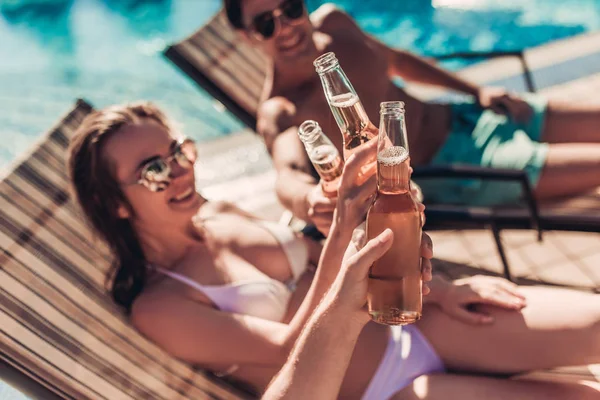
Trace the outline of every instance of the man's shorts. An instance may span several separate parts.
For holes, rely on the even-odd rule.
[[[533,115],[527,124],[519,124],[490,110],[484,110],[474,102],[451,103],[452,115],[452,123],[451,130],[445,142],[433,159],[430,165],[465,165],[498,168],[520,169],[526,172],[532,187],[535,188],[546,160],[549,146],[540,142],[546,113],[547,101],[537,96],[527,95],[525,99],[533,109]],[[490,181],[459,179],[416,179],[417,183],[421,186],[426,202],[450,204],[484,205],[516,204],[521,200],[523,194],[520,184],[512,182]]]

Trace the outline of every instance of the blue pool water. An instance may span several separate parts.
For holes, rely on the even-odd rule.
[[[210,100],[161,57],[161,51],[167,43],[180,39],[191,33],[220,8],[219,0],[0,0],[0,159],[0,169],[26,149],[78,97],[89,99],[96,106],[139,99],[149,99],[157,102],[183,123],[190,135],[200,140],[207,140],[239,130],[241,124],[229,115],[216,113]],[[500,2],[489,0],[409,0],[384,2],[379,0],[336,0],[338,4],[356,18],[362,27],[390,44],[428,55],[469,50],[515,49],[534,46],[553,40],[600,28],[600,0],[504,0]],[[307,0],[309,8],[314,9],[325,1],[321,0]],[[455,69],[462,65],[455,63],[448,66]]]

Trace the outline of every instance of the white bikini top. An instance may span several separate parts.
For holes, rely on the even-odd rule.
[[[203,285],[186,276],[176,272],[153,266],[154,270],[191,287],[206,295],[219,310],[229,312],[254,316],[278,322],[282,321],[285,316],[292,293],[296,287],[296,283],[308,267],[308,250],[305,242],[286,226],[267,221],[258,222],[269,231],[278,241],[287,257],[292,273],[292,278],[284,283],[264,275],[264,279],[236,282],[223,285]]]

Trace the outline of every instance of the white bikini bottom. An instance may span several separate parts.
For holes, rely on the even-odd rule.
[[[368,387],[361,400],[386,400],[410,384],[415,379],[421,375],[445,371],[443,363],[429,342],[414,325],[390,327],[391,333],[385,353]]]

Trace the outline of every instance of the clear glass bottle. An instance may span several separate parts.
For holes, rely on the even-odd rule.
[[[420,249],[422,229],[422,216],[416,200],[411,192],[410,173],[410,161],[405,122],[404,102],[383,102],[381,106],[381,117],[379,130],[377,158],[377,192],[376,197],[368,212],[366,224],[368,239],[372,239],[389,227],[394,233],[394,242],[390,250],[372,265],[369,276],[368,301],[369,314],[375,322],[390,325],[402,325],[412,323],[419,319],[422,313],[422,286]]]
[[[330,52],[317,58],[314,62],[316,70],[320,77],[324,92],[333,115],[343,136],[343,143],[344,147],[343,151],[344,159],[346,159],[361,145],[377,137],[377,129],[371,122],[362,104],[351,83],[341,67],[334,53]]]
[[[307,120],[300,125],[298,133],[300,139],[304,145],[310,160],[321,179],[321,183],[324,194],[329,197],[336,197],[343,168],[343,161],[337,149],[323,132],[319,124],[315,121],[311,120]]]

